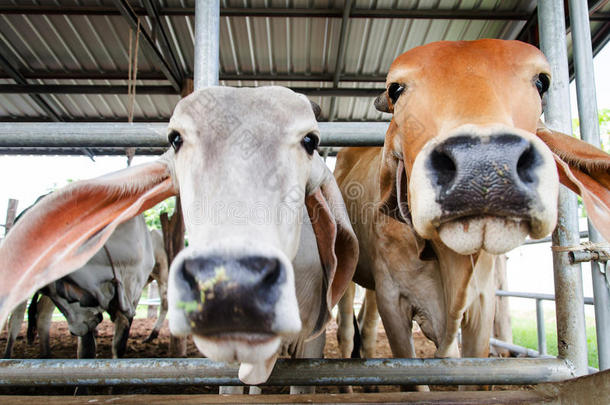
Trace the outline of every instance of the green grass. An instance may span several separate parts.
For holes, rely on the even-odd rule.
[[[535,311],[512,311],[511,319],[512,323],[513,343],[538,351],[537,342],[537,338],[536,315]],[[556,321],[554,308],[550,310],[545,310],[545,331],[548,354],[557,356],[557,348]],[[588,358],[589,366],[599,368],[598,362],[597,347],[595,329],[595,321],[593,316],[586,316],[586,331],[588,350]]]

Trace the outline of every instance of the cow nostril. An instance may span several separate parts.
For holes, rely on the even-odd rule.
[[[276,284],[279,278],[280,274],[280,264],[278,260],[274,259],[271,260],[264,266],[263,271],[264,276],[262,281],[262,285],[267,286],[272,286]]]
[[[182,269],[183,270],[181,273],[184,280],[193,291],[198,291],[197,275],[200,270],[198,263],[194,260],[185,260]]]
[[[430,162],[431,160],[431,166],[436,176],[437,184],[440,186],[446,186],[454,180],[457,171],[456,166],[453,160],[445,151],[440,150],[436,150],[431,153]]]
[[[534,183],[533,170],[536,165],[536,153],[532,145],[528,145],[530,146],[521,154],[517,163],[517,172],[520,179],[523,183]]]

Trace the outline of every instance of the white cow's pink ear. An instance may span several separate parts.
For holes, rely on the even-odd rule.
[[[359,255],[359,248],[355,233],[352,228],[341,193],[334,178],[328,169],[324,166],[326,173],[324,180],[307,195],[305,201],[307,209],[313,228],[316,237],[318,249],[321,261],[328,278],[329,286],[326,296],[327,306],[329,312],[343,295],[350,283],[354,274]],[[324,165],[320,158],[319,163]]]
[[[537,131],[537,136],[550,148],[554,155],[559,176],[560,182],[581,196],[589,217],[596,227],[606,240],[610,240],[610,155],[586,142],[562,133],[550,130],[540,122]]]
[[[12,229],[0,247],[0,327],[13,308],[43,286],[66,275],[84,265],[102,246],[118,225],[167,198],[175,194],[169,168],[163,160],[136,166],[94,179],[76,182],[46,196],[24,214]]]

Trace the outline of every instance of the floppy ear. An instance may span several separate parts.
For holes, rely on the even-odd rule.
[[[406,174],[404,168],[404,162],[394,154],[395,143],[398,139],[397,136],[397,127],[392,120],[387,132],[382,157],[382,163],[380,173],[380,204],[379,208],[381,212],[399,221],[409,224],[411,224],[411,219],[407,199],[407,183]]]
[[[44,197],[15,224],[0,247],[0,325],[2,325],[12,309],[39,289],[81,267],[99,250],[118,225],[176,193],[171,177],[166,155],[154,162],[136,166],[93,179],[73,183]]]
[[[553,131],[540,122],[537,131],[537,136],[544,141],[554,154],[559,176],[560,182],[575,192],[581,195],[589,217],[597,229],[606,240],[610,240],[610,155],[595,147],[585,142],[565,134]]]
[[[358,260],[359,250],[357,239],[350,223],[346,208],[339,189],[332,174],[320,157],[316,153],[308,187],[308,191],[305,201],[308,212],[316,238],[320,258],[326,274],[329,285],[326,296],[327,307],[329,312],[343,295],[353,277]]]

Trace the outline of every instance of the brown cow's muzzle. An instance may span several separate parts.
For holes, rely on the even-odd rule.
[[[413,167],[409,190],[414,227],[419,233],[428,238],[439,237],[450,248],[461,254],[472,254],[482,249],[494,254],[503,253],[521,244],[528,234],[535,238],[543,237],[553,229],[556,219],[556,204],[558,181],[552,157],[547,147],[534,135],[517,129],[497,126],[486,128],[468,125],[453,131],[449,136],[436,138],[429,142],[418,155]]]
[[[540,155],[530,142],[521,137],[510,134],[502,134],[485,137],[477,137],[465,134],[452,137],[439,144],[428,156],[426,165],[435,189],[436,199],[442,210],[441,224],[460,217],[479,216],[484,214],[525,219],[529,221],[530,207],[537,198],[537,177],[536,168],[542,164]]]

